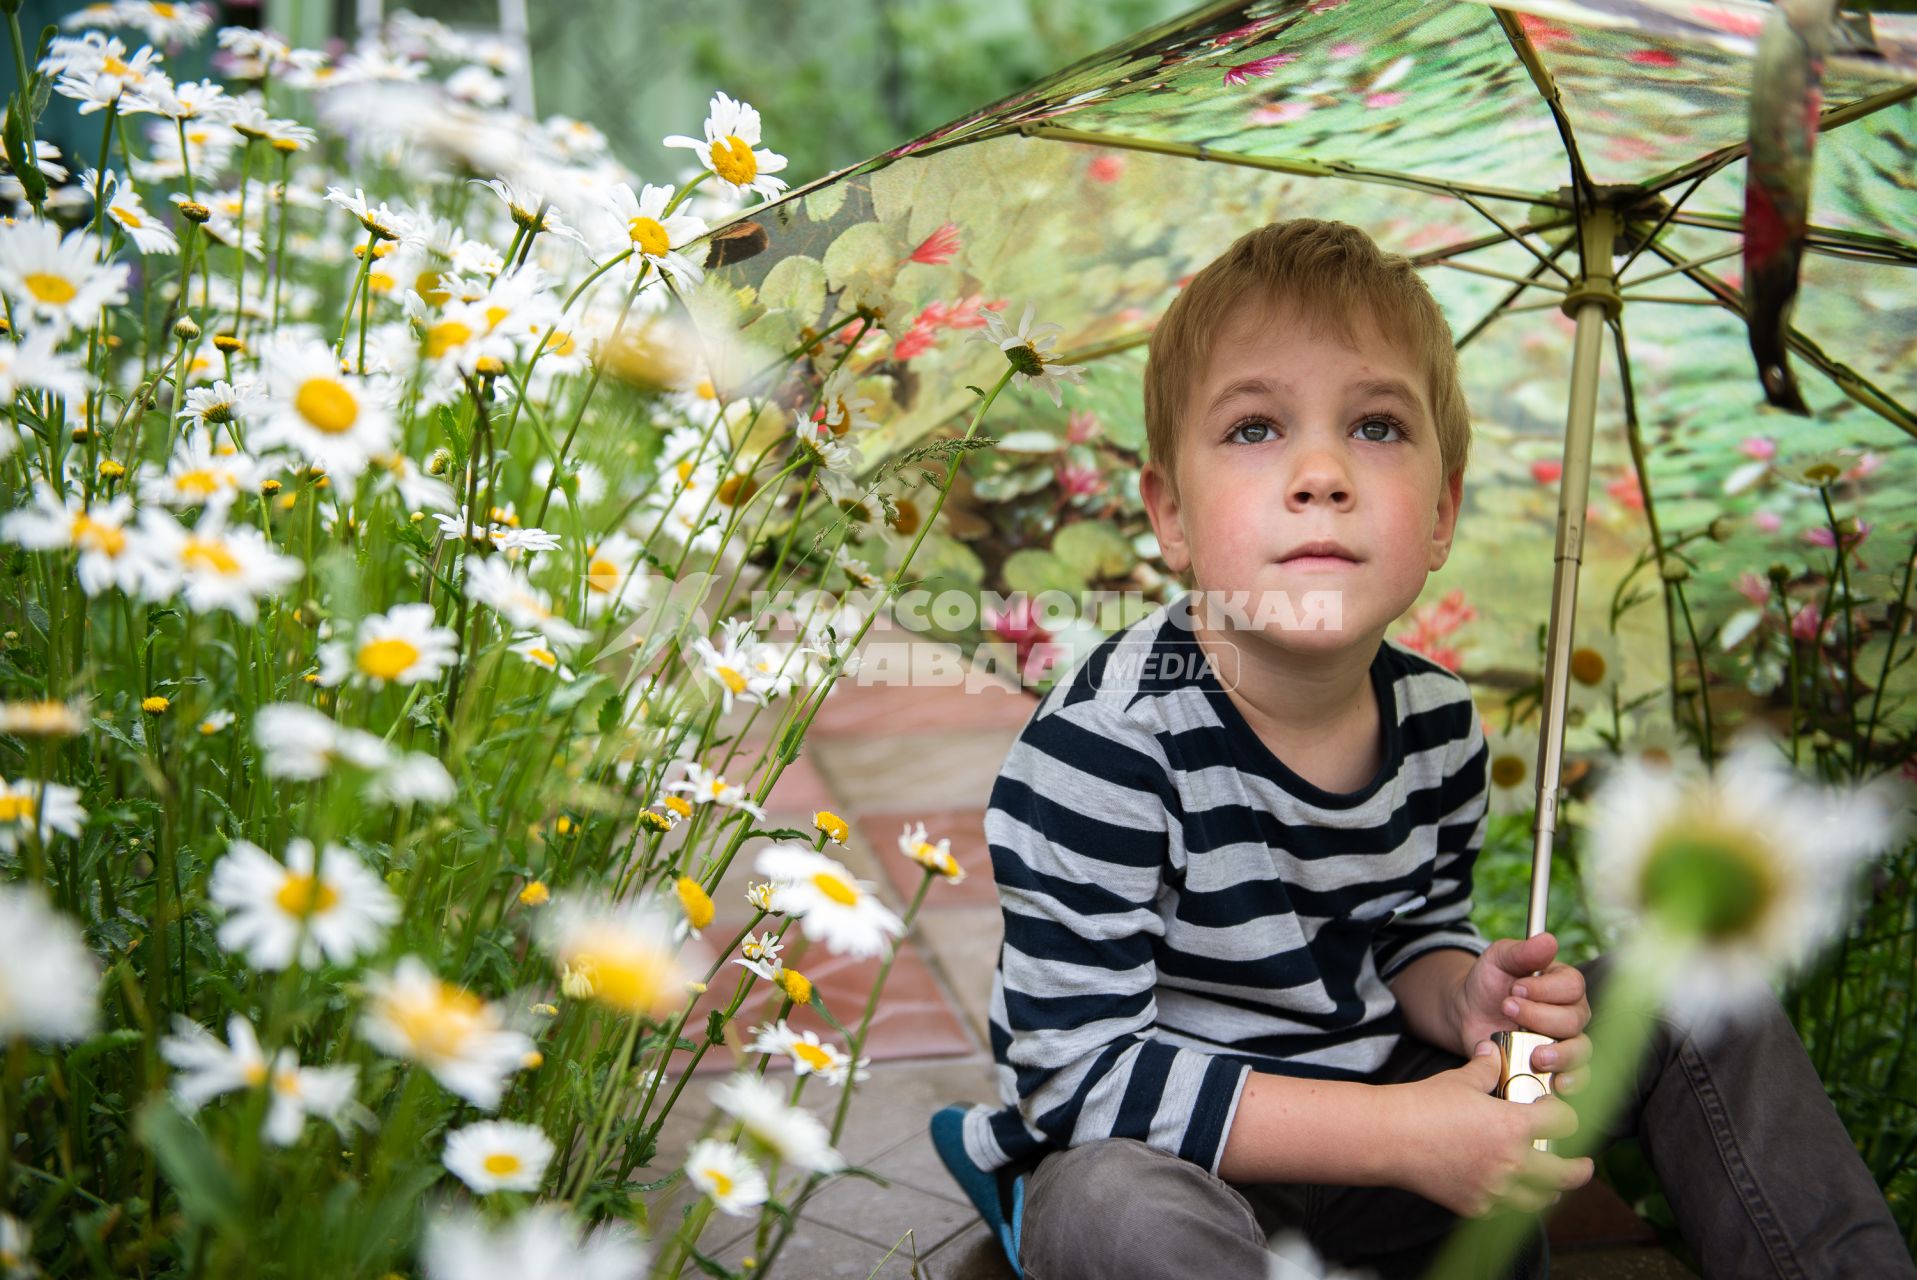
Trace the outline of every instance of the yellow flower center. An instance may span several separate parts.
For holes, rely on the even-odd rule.
[[[1585,685],[1595,685],[1601,683],[1605,677],[1608,666],[1603,655],[1595,649],[1585,647],[1574,649],[1570,659],[1570,671],[1572,678]]]
[[[689,922],[696,929],[702,929],[711,923],[715,912],[714,903],[698,882],[688,877],[680,877],[676,883],[676,890]]]
[[[396,287],[397,281],[391,274],[382,270],[375,270],[368,273],[367,286],[374,294],[390,294]]]
[[[689,817],[693,810],[691,803],[681,796],[673,795],[665,798],[664,803],[666,807],[672,810],[682,818]]]
[[[603,593],[611,593],[618,587],[621,575],[618,566],[611,561],[601,558],[595,558],[590,561],[587,578],[589,589]]]
[[[107,54],[103,60],[102,69],[108,76],[124,76],[130,73],[131,68],[124,60],[113,54]]]
[[[304,381],[295,397],[295,408],[306,421],[320,431],[330,434],[342,434],[352,428],[359,414],[359,404],[352,392],[336,378],[316,377]]]
[[[900,499],[895,502],[896,515],[892,522],[893,530],[902,535],[910,535],[916,532],[920,523],[920,513],[916,503],[909,499]]]
[[[297,1097],[300,1091],[299,1077],[296,1070],[283,1070],[274,1074],[273,1079],[273,1086],[276,1092],[284,1095]]]
[[[855,905],[859,900],[859,890],[842,877],[829,872],[817,872],[811,878],[815,887],[827,897],[840,905],[849,906]]]
[[[609,936],[602,939],[602,946],[574,954],[571,964],[590,981],[593,996],[621,1010],[638,1015],[647,1015],[659,1008],[668,992],[667,985],[671,967],[668,953],[657,946],[644,946],[633,940]]]
[[[658,220],[641,215],[628,220],[628,231],[631,239],[641,254],[656,257],[666,254],[671,248],[669,235]]]
[[[268,1066],[262,1061],[247,1064],[243,1071],[243,1078],[248,1085],[256,1087],[261,1084],[265,1083],[269,1076]]]
[[[1836,479],[1841,473],[1838,467],[1828,462],[1820,462],[1810,465],[1804,472],[1806,478],[1814,484],[1825,485]]]
[[[176,489],[182,493],[204,497],[215,493],[230,484],[230,477],[227,473],[205,468],[197,468],[179,474],[175,479]]]
[[[74,545],[83,549],[102,553],[110,557],[118,557],[124,550],[128,541],[123,529],[94,520],[84,514],[75,518],[70,528],[70,537]]]
[[[338,892],[311,874],[290,873],[275,895],[276,904],[289,915],[302,916],[325,914],[338,904]]]
[[[189,568],[208,570],[227,576],[238,575],[242,570],[242,566],[226,544],[215,539],[188,537],[181,552],[181,563]]]
[[[393,680],[413,666],[421,658],[421,651],[409,641],[398,637],[388,637],[368,642],[360,647],[357,657],[357,666],[361,673],[369,677],[382,680]]]
[[[108,212],[117,222],[131,230],[137,230],[143,228],[144,222],[135,212],[130,209],[115,205],[109,207]]]
[[[1763,917],[1779,888],[1774,870],[1767,860],[1761,833],[1725,827],[1675,827],[1662,834],[1643,866],[1638,889],[1648,911],[1680,930],[1713,942],[1751,932]]]
[[[1502,788],[1512,788],[1522,784],[1528,773],[1528,764],[1522,757],[1507,754],[1494,757],[1490,767],[1490,776],[1493,784]]]
[[[785,969],[780,972],[778,982],[786,996],[798,1005],[809,1004],[812,996],[812,984],[803,974],[795,970]]]
[[[496,329],[510,314],[509,309],[496,305],[487,308],[484,313],[487,320],[487,332],[489,333]]]
[[[533,880],[524,887],[518,896],[521,903],[527,906],[541,906],[550,900],[550,891],[543,881]]]
[[[470,327],[456,320],[446,320],[434,325],[428,332],[426,339],[426,347],[429,357],[438,358],[447,352],[468,342],[474,335]]]
[[[79,292],[73,282],[63,276],[43,272],[26,274],[23,282],[28,292],[38,301],[50,305],[61,305],[71,301]]]
[[[496,1177],[505,1177],[522,1171],[523,1163],[518,1156],[507,1152],[493,1152],[484,1157],[482,1164],[486,1172]]]
[[[741,694],[748,688],[748,682],[740,673],[730,666],[721,666],[717,668],[717,675],[733,694]]]
[[[564,357],[573,354],[577,348],[576,340],[569,332],[556,331],[547,339],[546,350],[556,355]]]
[[[442,305],[450,300],[450,293],[439,286],[443,274],[436,270],[428,269],[420,272],[416,277],[414,288],[420,295],[422,299],[435,306]]]
[[[730,135],[711,144],[711,160],[713,171],[723,180],[738,185],[750,183],[758,175],[758,164],[751,145],[735,135]]]
[[[35,813],[34,799],[31,793],[0,794],[0,822],[13,823],[26,823],[31,821]]]
[[[715,1197],[723,1198],[731,1195],[734,1187],[734,1181],[723,1172],[716,1169],[705,1170],[712,1183],[712,1190]]]
[[[681,485],[690,485],[694,464],[691,460],[685,460],[678,463],[676,469]]]
[[[164,18],[171,18],[175,16],[177,7],[173,4],[156,2],[151,5],[153,12],[158,16]]]
[[[464,990],[436,980],[426,995],[405,997],[398,1001],[388,1001],[384,1012],[411,1046],[415,1055],[423,1059],[432,1060],[457,1057],[483,1018],[484,1004],[479,998]]]
[[[721,482],[716,493],[717,501],[726,506],[736,506],[750,500],[759,488],[758,483],[749,476],[731,475]]]
[[[849,838],[849,825],[837,815],[828,811],[820,811],[815,814],[815,826],[832,841],[843,844]]]
[[[822,1046],[812,1044],[808,1042],[795,1040],[789,1047],[794,1058],[805,1063],[814,1071],[822,1071],[832,1065],[832,1059]]]
[[[523,655],[536,664],[549,669],[557,668],[558,663],[557,655],[551,650],[541,647],[533,646],[521,651]]]

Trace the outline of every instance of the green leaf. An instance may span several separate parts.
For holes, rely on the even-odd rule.
[[[137,1029],[123,1028],[102,1033],[86,1040],[67,1054],[66,1064],[69,1071],[75,1071],[94,1058],[104,1053],[142,1043],[145,1035]]]
[[[152,1151],[189,1220],[216,1227],[223,1232],[237,1234],[243,1230],[240,1195],[231,1174],[200,1129],[178,1111],[168,1099],[158,1097],[141,1108],[136,1126],[140,1138]]]
[[[789,310],[809,322],[817,317],[823,309],[826,285],[826,268],[818,260],[801,255],[793,255],[782,260],[767,273],[759,288],[758,296],[760,303],[769,308]]]
[[[1086,591],[1087,585],[1083,577],[1054,552],[1028,548],[1013,553],[1002,566],[1002,577],[1009,589],[1035,596],[1049,590],[1058,590],[1075,597]]]
[[[1137,560],[1131,545],[1115,526],[1103,521],[1084,521],[1065,526],[1053,538],[1052,552],[1076,573],[1088,580],[1118,577],[1130,572]]]
[[[847,1040],[849,1050],[852,1037],[850,1032],[836,1019],[828,1009],[815,985],[809,1003],[831,1027]]]
[[[878,222],[857,223],[840,234],[826,250],[823,261],[824,272],[833,287],[841,288],[855,279],[868,278],[890,281],[903,254]]]
[[[46,191],[45,180],[26,141],[22,117],[24,100],[23,95],[18,101],[11,103],[5,123],[4,138],[6,156],[15,175],[20,181],[29,202],[37,208],[43,202]]]
[[[707,1038],[710,1044],[717,1045],[724,1043],[724,1031],[727,1021],[724,1011],[719,1009],[714,1009],[709,1011],[707,1023]]]

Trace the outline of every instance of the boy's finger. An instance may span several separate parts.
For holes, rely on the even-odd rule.
[[[1504,939],[1494,944],[1488,954],[1499,968],[1518,977],[1526,977],[1547,967],[1556,954],[1557,944],[1555,937],[1547,931],[1522,940]]]
[[[1511,988],[1514,995],[1548,1003],[1573,1004],[1587,996],[1583,975],[1573,967],[1553,962],[1542,974],[1519,976]]]
[[[1509,998],[1500,1007],[1500,1011],[1524,1029],[1537,1032],[1557,1040],[1569,1039],[1584,1031],[1586,1019],[1582,1012],[1574,1007]]]
[[[1534,1066],[1553,1071],[1564,1071],[1576,1069],[1589,1061],[1592,1051],[1591,1041],[1588,1036],[1581,1033],[1547,1046],[1541,1047],[1533,1051],[1531,1060]]]

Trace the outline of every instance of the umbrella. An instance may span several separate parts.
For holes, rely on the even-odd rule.
[[[1530,0],[1504,7],[1419,0],[1289,0],[1210,5],[1143,33],[967,118],[753,211],[715,259],[732,323],[780,344],[856,297],[883,307],[893,340],[866,369],[891,398],[876,447],[904,448],[966,408],[996,353],[954,338],[982,304],[1034,300],[1074,359],[1094,367],[1083,399],[1119,445],[1143,447],[1137,382],[1150,325],[1189,275],[1247,229],[1278,217],[1309,216],[1352,222],[1415,262],[1453,323],[1478,439],[1457,548],[1438,586],[1498,583],[1479,601],[1482,669],[1535,669],[1528,603],[1550,592],[1529,933],[1542,930],[1560,783],[1571,641],[1582,575],[1616,592],[1647,537],[1665,603],[1662,649],[1676,702],[1685,599],[1707,618],[1733,611],[1742,570],[1804,555],[1803,538],[1824,521],[1821,494],[1775,482],[1774,469],[1794,457],[1839,447],[1864,460],[1839,491],[1882,541],[1908,542],[1915,522],[1898,496],[1917,482],[1917,358],[1917,203],[1908,193],[1917,82],[1917,18],[1837,14],[1829,1]],[[1696,661],[1730,683],[1734,628],[1697,646]],[[1508,549],[1541,543],[1554,527],[1552,562],[1513,556]],[[1853,594],[1883,599],[1882,573],[1864,572]]]

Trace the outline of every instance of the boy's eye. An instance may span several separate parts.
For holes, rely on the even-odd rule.
[[[1358,430],[1364,440],[1371,442],[1386,442],[1392,438],[1392,433],[1397,433],[1402,438],[1402,424],[1389,416],[1373,415],[1359,425]],[[1375,430],[1381,431],[1381,434],[1371,434]]]
[[[1250,418],[1235,424],[1227,439],[1238,439],[1241,432],[1246,433],[1244,443],[1260,443],[1271,438],[1273,429],[1270,423],[1262,419]]]

